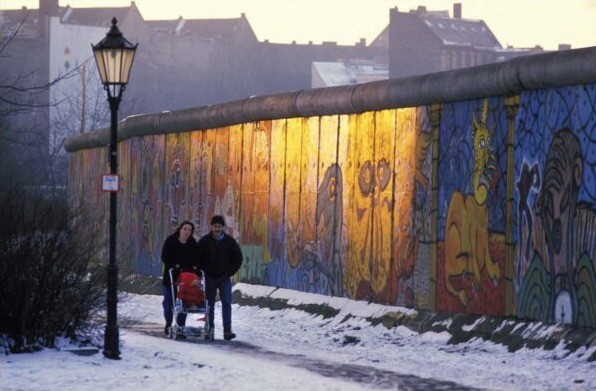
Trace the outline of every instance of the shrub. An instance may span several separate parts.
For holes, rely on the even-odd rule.
[[[13,187],[0,193],[0,335],[3,334],[4,347],[12,352],[31,351],[45,346],[52,347],[57,336],[76,338],[77,333],[91,325],[91,317],[104,303],[105,270],[97,260],[97,250],[102,248],[102,243],[98,243],[92,228],[93,222],[85,220],[83,211],[68,212],[66,197],[53,194],[47,197],[40,189],[30,190],[19,187]]]

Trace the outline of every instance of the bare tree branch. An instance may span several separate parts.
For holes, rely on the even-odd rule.
[[[6,37],[1,40],[0,41],[0,57],[2,57],[2,52],[3,54],[5,50],[14,39],[17,35],[19,31],[21,31],[23,25],[29,16],[31,12],[32,11],[28,11],[24,18],[20,21],[16,29],[10,34]]]

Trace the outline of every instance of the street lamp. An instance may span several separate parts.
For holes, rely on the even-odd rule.
[[[92,48],[102,83],[108,95],[108,100],[111,112],[111,126],[109,150],[110,154],[110,175],[104,175],[104,184],[108,183],[104,190],[110,191],[109,232],[109,263],[107,269],[107,322],[104,337],[104,356],[111,359],[119,359],[119,334],[117,322],[117,290],[118,268],[116,262],[116,234],[117,212],[117,192],[119,188],[119,178],[117,174],[118,163],[117,158],[117,114],[122,94],[128,81],[137,46],[132,44],[124,38],[117,26],[117,20],[114,16],[112,20],[112,25],[105,38],[95,45]]]

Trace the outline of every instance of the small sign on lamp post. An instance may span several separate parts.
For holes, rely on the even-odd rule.
[[[119,175],[117,174],[102,174],[102,191],[113,192],[118,192],[120,187],[120,182]]]

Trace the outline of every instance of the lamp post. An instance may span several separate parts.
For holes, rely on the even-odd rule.
[[[104,356],[111,359],[120,359],[119,342],[119,334],[117,322],[117,291],[118,269],[116,261],[116,234],[117,212],[117,193],[119,186],[117,152],[117,121],[119,104],[125,87],[128,82],[131,69],[137,46],[132,44],[124,38],[117,26],[117,20],[114,16],[112,20],[112,25],[105,38],[95,45],[92,48],[102,83],[108,95],[108,100],[111,112],[111,126],[109,150],[110,168],[110,176],[103,175],[110,178],[109,184],[104,190],[110,191],[109,230],[109,263],[107,269],[107,320],[104,338]]]

